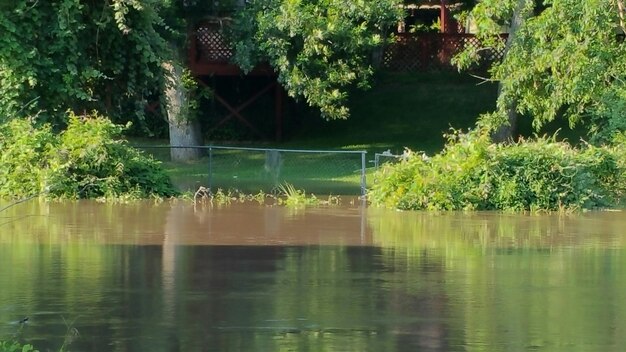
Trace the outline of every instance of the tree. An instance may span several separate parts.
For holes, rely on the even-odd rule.
[[[0,120],[29,115],[37,115],[40,122],[51,122],[59,128],[65,124],[68,110],[81,113],[94,110],[105,113],[118,123],[133,119],[139,127],[146,129],[143,111],[146,101],[159,93],[163,78],[160,66],[167,44],[156,28],[163,20],[157,15],[158,0],[114,0],[107,1],[71,0],[31,1],[11,0],[2,4],[0,11]]]
[[[278,79],[291,97],[303,97],[309,105],[319,108],[323,117],[328,119],[345,118],[349,115],[349,109],[345,106],[349,88],[355,85],[367,89],[372,72],[371,57],[375,48],[383,45],[389,31],[402,17],[401,0],[356,0],[352,1],[334,0],[253,0],[241,11],[237,13],[234,28],[235,62],[247,72],[260,62],[269,62],[278,75]]]
[[[482,123],[493,129],[507,123],[506,109],[514,108],[516,112],[532,117],[536,129],[557,118],[566,118],[572,126],[578,123],[585,124],[596,141],[607,141],[614,132],[626,130],[626,48],[623,44],[624,30],[624,11],[623,0],[546,0],[542,6],[535,6],[534,1],[527,0],[522,10],[525,20],[520,23],[514,37],[508,45],[507,55],[502,62],[493,66],[491,70],[491,79],[501,83],[497,112],[486,116]],[[501,25],[510,23],[517,5],[524,0],[484,0],[475,7],[471,14],[477,25],[478,35],[486,47],[476,50],[467,50],[459,60],[463,68],[483,50],[504,45],[495,40]]]
[[[148,101],[161,98],[169,127],[170,144],[186,146],[201,144],[201,135],[194,114],[193,88],[184,83],[184,53],[188,19],[204,11],[216,2],[153,0],[62,0],[40,1],[13,0],[0,5],[0,81],[0,121],[16,117],[37,115],[39,122],[51,122],[58,129],[65,127],[68,110],[78,113],[97,111],[117,122],[133,121],[139,131],[150,133],[165,121],[147,120],[144,109]],[[173,159],[188,159],[198,154],[192,149],[172,149]]]

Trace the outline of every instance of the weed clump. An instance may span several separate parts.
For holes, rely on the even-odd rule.
[[[235,189],[228,189],[226,190],[219,188],[213,193],[209,188],[201,187],[194,193],[193,198],[194,205],[203,204],[222,206],[229,205],[233,203],[240,203],[255,202],[261,205],[284,205],[288,207],[298,208],[308,206],[331,205],[338,205],[341,199],[337,196],[329,195],[327,199],[321,199],[312,194],[307,194],[304,190],[298,189],[293,185],[288,183],[282,183],[277,188],[277,194],[268,194],[262,191],[255,194],[247,194]]]
[[[0,352],[39,352],[31,345],[27,344],[23,345],[17,342],[13,341],[0,341]]]

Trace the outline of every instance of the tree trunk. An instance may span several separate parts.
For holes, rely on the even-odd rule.
[[[626,9],[624,2],[624,0],[617,0],[617,4],[619,20],[621,29],[623,34],[626,33],[625,15]]]
[[[190,98],[188,90],[184,87],[182,80],[182,68],[180,64],[172,61],[163,63],[163,67],[166,73],[166,85],[165,90],[166,106],[166,110],[169,126],[169,136],[170,146],[175,147],[188,147],[201,145],[202,141],[199,124],[195,116],[190,116],[189,101]],[[171,148],[171,157],[172,161],[187,161],[199,158],[200,154],[200,149],[194,148]]]
[[[504,107],[507,116],[508,124],[502,124],[492,135],[492,140],[497,143],[508,141],[513,139],[513,135],[516,129],[517,123],[517,117],[518,117],[515,104]],[[513,42],[514,42],[517,31],[524,21],[524,9],[528,0],[517,0],[511,23],[507,40],[505,45],[504,58],[505,58]],[[498,87],[498,100],[500,100],[503,88],[502,82],[499,82]]]
[[[493,132],[491,136],[493,142],[497,143],[501,143],[513,140],[513,136],[516,130],[517,126],[517,120],[518,116],[515,105],[506,108],[507,122],[499,126],[496,131]],[[499,83],[498,88],[498,96],[500,96],[502,88],[502,83]]]

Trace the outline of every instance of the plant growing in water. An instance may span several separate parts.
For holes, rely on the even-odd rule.
[[[38,352],[33,346],[29,344],[23,345],[18,342],[14,341],[0,341],[0,352]]]
[[[261,205],[267,204],[267,199],[272,204],[276,204],[290,206],[307,206],[324,205],[339,204],[341,199],[337,196],[329,195],[327,200],[317,198],[314,194],[308,195],[302,190],[298,190],[291,184],[285,183],[278,186],[277,189],[280,195],[268,194],[262,191],[255,194],[248,194],[235,189],[224,190],[219,188],[214,193],[209,189],[201,186],[193,195],[194,206],[199,204],[223,206],[235,203],[255,202]]]
[[[304,190],[299,190],[295,188],[292,184],[286,183],[278,185],[278,189],[283,196],[285,196],[285,199],[279,198],[279,204],[283,204],[294,207],[312,205],[319,205],[320,201],[315,195],[307,196]]]
[[[276,197],[261,191],[255,194],[247,194],[238,190],[229,189],[225,190],[218,188],[216,192],[214,193],[209,189],[205,187],[201,187],[194,193],[193,197],[194,205],[201,204],[206,204],[222,206],[223,205],[228,205],[234,202],[242,203],[254,201],[261,205],[265,204],[266,199],[272,199],[276,200]]]

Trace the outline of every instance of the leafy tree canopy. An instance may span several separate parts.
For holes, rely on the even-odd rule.
[[[377,47],[382,46],[391,27],[402,18],[401,0],[355,0],[351,1],[337,0],[251,0],[243,11],[239,12],[235,21],[235,62],[248,72],[259,62],[267,61],[276,71],[280,82],[291,97],[303,97],[309,105],[319,108],[323,116],[328,119],[345,118],[350,114],[345,105],[349,88],[355,85],[361,88],[368,88],[368,81],[372,74],[372,55]]]
[[[172,28],[167,26],[158,11],[168,4],[164,0],[110,0],[106,1],[84,0],[52,0],[46,1],[10,0],[2,2],[0,9],[0,121],[15,117],[38,114],[40,122],[50,122],[57,126],[67,123],[67,110],[78,112],[97,110],[117,120],[127,121],[138,118],[141,126],[146,99],[157,94],[161,88],[162,80],[161,62],[168,52],[166,34],[175,32]]]
[[[470,12],[477,26],[478,34],[487,48],[505,45],[495,38],[502,26],[512,20],[514,10],[525,19],[514,36],[504,61],[492,67],[491,78],[501,82],[501,94],[498,100],[498,112],[482,122],[496,125],[506,121],[504,110],[513,107],[520,113],[531,116],[536,129],[558,117],[567,118],[571,125],[581,122],[585,123],[598,141],[606,140],[616,131],[624,131],[626,127],[626,47],[623,43],[624,28],[623,23],[624,13],[623,0],[548,0],[536,5],[534,0],[483,0]],[[461,67],[468,66],[473,59],[479,57],[483,49],[469,50],[457,59]]]

